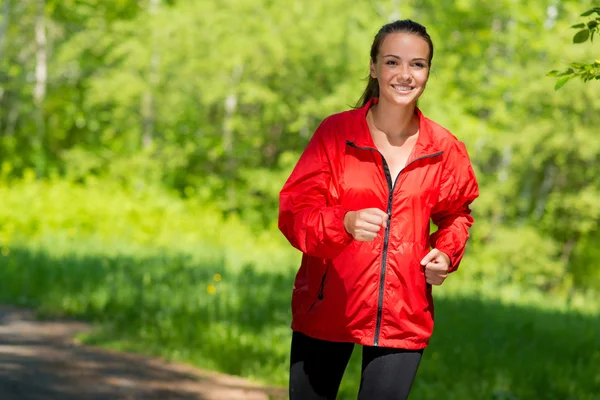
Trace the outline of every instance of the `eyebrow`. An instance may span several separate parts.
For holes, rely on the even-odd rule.
[[[384,55],[383,58],[388,57],[397,58],[395,59],[400,59],[402,58],[398,56],[393,54],[386,54],[388,55]],[[411,61],[422,60],[428,62],[428,60],[424,58],[415,58]]]

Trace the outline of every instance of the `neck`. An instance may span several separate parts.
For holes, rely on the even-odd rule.
[[[419,125],[415,112],[415,104],[411,104],[407,106],[401,106],[389,104],[381,99],[372,109],[372,119],[377,129],[383,132],[390,139],[405,139],[417,133]]]

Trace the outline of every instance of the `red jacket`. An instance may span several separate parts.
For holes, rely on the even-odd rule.
[[[451,258],[451,271],[456,270],[462,258],[473,220],[470,214],[469,204],[478,197],[478,186],[465,146],[448,131],[426,117],[417,109],[420,127],[417,143],[406,165],[393,185],[384,159],[375,146],[365,119],[372,101],[364,107],[329,116],[319,126],[280,193],[279,228],[293,246],[303,252],[302,262],[295,281],[292,299],[292,329],[319,339],[357,343],[365,345],[412,349],[427,347],[433,328],[433,303],[430,286],[426,281],[420,261],[430,250],[429,246],[439,249]],[[346,212],[375,207],[385,210],[391,217],[387,225],[372,242],[359,242],[346,232],[343,221]],[[430,219],[438,226],[438,230],[430,236]]]

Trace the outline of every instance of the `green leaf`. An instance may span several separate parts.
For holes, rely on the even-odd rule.
[[[577,24],[570,27],[576,29],[584,28],[586,26],[585,23],[581,23]]]
[[[600,16],[600,8],[596,7],[596,8],[591,9],[587,11],[580,15],[583,17],[588,16],[594,13],[598,13]]]
[[[581,43],[585,42],[588,38],[590,33],[589,30],[585,29],[580,31],[573,37],[573,43]]]
[[[570,76],[566,76],[557,80],[557,82],[554,89],[557,90],[558,90],[562,87],[569,81],[571,77]]]
[[[558,76],[556,75],[560,72],[557,70],[553,70],[549,72],[548,72],[546,76],[550,76],[553,77]]]

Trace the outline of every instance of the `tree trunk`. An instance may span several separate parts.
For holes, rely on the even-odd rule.
[[[573,297],[576,291],[576,287],[572,282],[567,279],[571,272],[570,263],[571,256],[579,238],[576,236],[568,239],[563,245],[563,249],[560,258],[564,266],[563,276],[561,280],[563,282],[570,282],[567,288],[567,293],[566,304],[570,307],[572,303]]]
[[[244,69],[243,65],[239,65],[234,68],[231,80],[231,86],[232,88],[229,94],[224,100],[225,116],[223,122],[222,146],[226,157],[226,173],[229,178],[233,172],[235,161],[233,158],[233,118],[237,109],[238,97],[236,87],[239,83]]]
[[[545,209],[548,197],[553,187],[555,180],[555,178],[558,172],[557,167],[551,164],[547,164],[544,170],[544,177],[539,190],[539,197],[537,198],[535,210],[534,211],[534,215],[536,219],[541,219],[544,214]]]
[[[14,136],[19,115],[20,104],[18,99],[13,99],[10,102],[10,109],[7,116],[7,120],[5,132],[5,136],[10,137]]]
[[[5,55],[5,47],[8,23],[10,19],[10,0],[4,0],[2,7],[2,13],[0,25],[0,60],[2,60]],[[5,85],[0,85],[0,105],[4,106],[3,101],[6,90]],[[2,135],[3,127],[3,117],[0,113],[0,136]]]
[[[231,91],[226,97],[224,103],[225,115],[223,120],[222,137],[222,144],[225,157],[225,176],[227,181],[229,182],[226,191],[229,202],[228,208],[232,209],[236,207],[236,203],[234,189],[233,185],[230,183],[235,169],[235,163],[233,147],[233,119],[237,109],[238,101],[238,96],[236,88],[241,78],[244,69],[243,65],[237,65],[233,71],[231,81]]]
[[[36,0],[35,38],[36,48],[35,86],[34,91],[35,118],[37,134],[36,149],[37,166],[39,170],[43,170],[45,166],[44,144],[45,140],[44,101],[45,101],[47,84],[47,42],[45,22],[45,0]]]
[[[5,44],[6,42],[7,28],[10,17],[10,0],[4,0],[2,7],[2,18],[0,24],[0,61],[4,56]],[[0,101],[2,96],[3,90],[0,93]]]
[[[154,92],[158,83],[158,68],[160,59],[158,49],[155,28],[151,26],[152,31],[151,48],[151,57],[148,72],[148,88],[144,94],[142,100],[142,123],[143,127],[142,140],[142,144],[143,148],[148,148],[152,143],[154,138],[155,122],[155,101]],[[160,0],[149,0],[148,7],[148,11],[150,15],[150,20],[153,21],[152,17],[158,13],[159,4]]]

